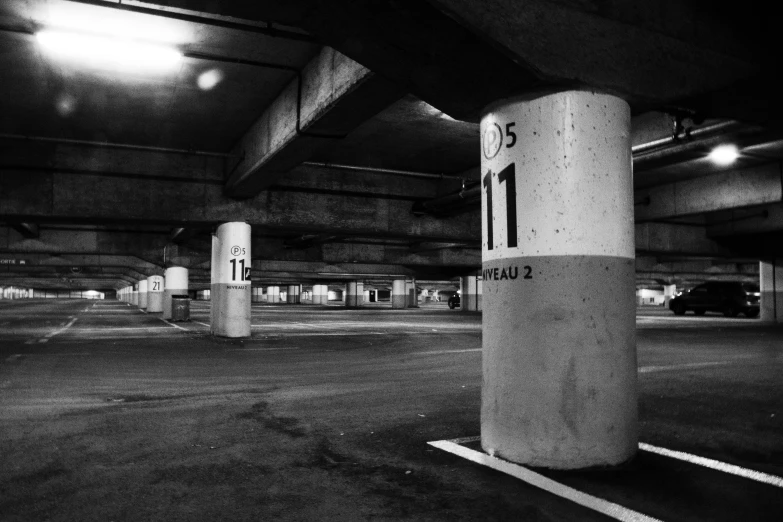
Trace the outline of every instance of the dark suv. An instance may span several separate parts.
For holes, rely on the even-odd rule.
[[[707,282],[694,288],[687,292],[672,299],[669,303],[669,308],[677,315],[683,315],[687,311],[691,310],[697,315],[702,315],[708,311],[720,312],[729,317],[736,317],[740,312],[750,318],[758,316],[760,309],[760,295],[758,285],[738,282]]]
[[[450,309],[454,309],[455,307],[459,307],[461,306],[461,302],[460,295],[456,294],[454,295],[448,299],[448,305]]]

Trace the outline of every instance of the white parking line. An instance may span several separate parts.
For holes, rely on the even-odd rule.
[[[462,353],[477,352],[481,352],[482,350],[480,347],[475,349],[451,350],[427,351],[414,353],[417,355],[434,355],[443,354]]]
[[[170,326],[172,326],[183,331],[188,331],[187,329],[175,324],[171,323],[160,317],[157,318],[162,321],[166,324]]]
[[[774,486],[783,488],[783,478],[776,476],[711,459],[682,452],[659,447],[644,443],[640,443],[638,447],[642,450],[699,465],[727,473],[739,476]]]
[[[511,463],[478,451],[472,450],[450,440],[427,442],[432,446],[469,460],[515,477],[531,485],[618,520],[630,522],[660,522],[659,520],[622,506],[582,492],[548,478],[520,465]]]
[[[677,365],[647,366],[643,366],[638,369],[638,373],[652,373],[664,371],[682,370],[704,368],[709,367],[730,366],[736,364],[738,361],[721,361],[719,362],[686,363]]]
[[[51,332],[47,334],[42,338],[38,340],[38,343],[46,343],[50,339],[59,334],[67,330],[77,321],[77,317],[72,317],[70,321],[66,325],[55,331]]]

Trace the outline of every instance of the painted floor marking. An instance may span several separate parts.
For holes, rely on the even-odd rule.
[[[478,451],[472,450],[450,440],[427,442],[434,447],[464,458],[478,464],[486,466],[519,479],[531,485],[618,520],[629,522],[660,522],[660,520],[594,496],[582,492],[548,478],[520,465],[511,463]]]
[[[46,334],[43,339],[39,339],[39,343],[44,343],[53,337],[68,330],[77,320],[77,317],[72,317],[70,321],[66,325],[55,331]]]
[[[158,319],[162,321],[166,324],[170,326],[172,326],[183,331],[189,331],[185,328],[180,326],[169,322],[161,317],[158,317]]]
[[[197,321],[193,321],[194,323],[202,325],[209,328],[210,326],[209,324]]]
[[[245,352],[252,351],[257,352],[276,351],[299,350],[301,349],[298,347],[270,347],[266,348],[235,348],[225,350],[227,351],[234,351]]]
[[[650,452],[695,464],[760,482],[781,488],[783,488],[783,478],[773,475],[749,469],[715,460],[678,451],[659,447],[644,443],[640,443],[639,448],[644,451]]]

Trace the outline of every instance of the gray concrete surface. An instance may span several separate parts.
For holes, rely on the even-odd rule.
[[[173,325],[117,301],[26,300],[0,302],[0,520],[64,520],[599,520],[605,517],[510,478],[429,447],[427,441],[478,435],[481,379],[481,314],[448,310],[442,302],[411,311],[377,307],[352,311],[340,306],[252,305],[253,338],[246,340],[217,339],[208,334],[208,302],[193,302],[192,322]],[[783,373],[783,329],[743,318],[729,319],[717,315],[676,317],[659,308],[640,310],[637,318],[641,441],[783,476],[783,407],[780,390]],[[664,520],[778,520],[783,508],[781,489],[642,452],[632,464],[620,470],[550,474],[559,481]]]

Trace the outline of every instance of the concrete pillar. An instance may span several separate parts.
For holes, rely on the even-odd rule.
[[[147,286],[148,290],[147,295],[147,311],[153,313],[158,313],[163,311],[164,285],[164,280],[163,276],[150,276],[147,280]]]
[[[209,296],[215,295],[215,290],[218,279],[218,271],[220,244],[217,234],[212,234],[212,244],[210,270],[211,270],[210,287]],[[214,335],[216,309],[213,300],[210,298],[210,330]],[[206,291],[202,293],[203,299],[207,300]]]
[[[408,297],[407,308],[419,308],[417,286],[415,280],[413,281],[407,281],[406,285]]]
[[[301,304],[301,285],[288,285],[287,289],[286,298],[286,302],[289,304]]]
[[[267,303],[280,303],[279,290],[279,286],[268,286],[267,289]]]
[[[407,307],[408,299],[406,293],[406,282],[402,279],[397,280],[393,280],[392,285],[391,300],[393,309],[402,309]]]
[[[363,282],[354,281],[347,283],[346,288],[345,301],[346,307],[358,307],[362,305],[363,301],[363,292],[364,294],[363,286],[364,286]]]
[[[148,282],[146,279],[139,282],[139,287],[138,296],[139,294],[138,303],[138,307],[141,309],[146,310],[148,303]]]
[[[676,294],[677,291],[675,283],[670,285],[663,285],[664,305],[668,309],[669,302]]]
[[[783,323],[783,261],[778,260],[775,262],[760,261],[760,312],[762,321],[770,322]]]
[[[251,258],[251,226],[243,222],[230,222],[219,226],[217,232],[216,280],[212,280],[211,299],[211,308],[214,312],[211,330],[214,335],[233,338],[251,336],[251,282],[250,278]]]
[[[251,302],[256,303],[256,302],[260,302],[261,298],[261,295],[263,295],[263,289],[259,287],[252,287],[251,290]]]
[[[313,304],[326,305],[328,302],[328,286],[321,284],[317,284],[313,286]]]
[[[361,302],[366,303],[371,302],[370,291],[368,290],[364,290],[363,295],[363,301]]]
[[[486,452],[517,463],[550,468],[574,469],[621,464],[633,457],[637,449],[637,370],[635,340],[635,308],[634,223],[629,104],[617,97],[586,91],[570,91],[504,100],[489,106],[481,121],[483,278],[487,291],[483,320],[481,443]]]
[[[137,283],[133,285],[131,295],[130,303],[134,306],[138,307],[139,303],[139,296],[138,294],[139,284]]]
[[[173,316],[172,295],[188,295],[189,286],[188,275],[188,269],[183,267],[170,267],[165,270],[164,277],[164,290],[162,308],[162,319],[171,319]]]
[[[462,311],[482,311],[482,300],[483,282],[481,278],[476,276],[465,276],[460,278],[460,307]]]

